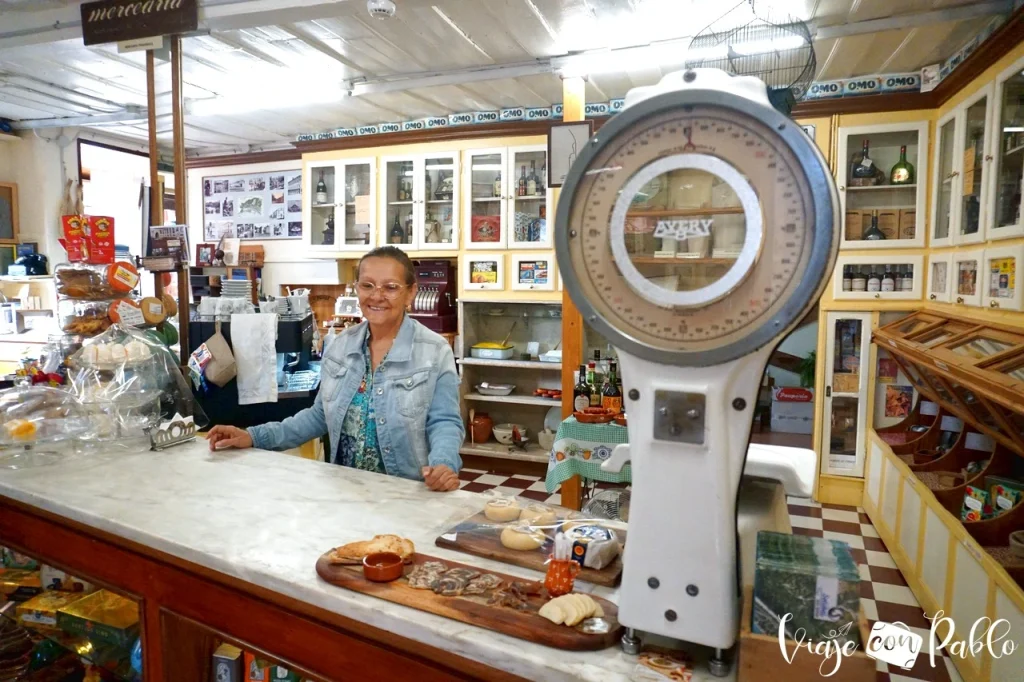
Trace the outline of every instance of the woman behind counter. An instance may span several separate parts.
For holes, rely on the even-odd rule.
[[[349,467],[423,481],[433,491],[449,491],[459,488],[460,448],[466,434],[459,407],[458,376],[452,351],[445,339],[405,314],[416,294],[415,270],[408,256],[397,247],[387,246],[372,250],[359,261],[356,286],[364,321],[337,336],[326,350],[321,366],[321,386],[314,405],[280,422],[242,429],[225,425],[213,426],[208,435],[210,450],[255,447],[272,450],[287,450],[328,433],[335,450],[329,461]]]

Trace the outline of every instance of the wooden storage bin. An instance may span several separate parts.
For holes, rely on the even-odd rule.
[[[786,640],[787,659],[780,652],[778,636],[751,633],[753,586],[745,586],[740,628],[737,682],[778,682],[782,680],[816,680],[821,678],[820,668],[827,672],[833,669],[834,661],[827,661],[822,669],[823,658],[804,648],[795,653],[796,643]],[[873,682],[876,678],[876,662],[865,654],[865,648],[871,631],[862,607],[858,624],[862,643],[852,656],[844,656],[838,670],[828,679],[832,682]]]

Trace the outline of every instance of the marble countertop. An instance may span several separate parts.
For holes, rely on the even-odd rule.
[[[430,554],[511,574],[537,578],[536,572],[435,547],[434,540],[445,529],[483,509],[486,496],[469,492],[432,493],[421,484],[261,450],[209,452],[203,440],[160,453],[84,455],[51,465],[16,470],[0,469],[0,495],[105,531],[252,584],[532,680],[627,680],[636,662],[615,647],[599,652],[567,652],[545,647],[336,587],[321,580],[313,569],[318,556],[331,547],[388,532],[402,535]],[[578,582],[577,587],[617,601],[615,591]]]

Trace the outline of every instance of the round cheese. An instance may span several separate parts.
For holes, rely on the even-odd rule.
[[[160,299],[153,297],[142,298],[141,305],[142,313],[147,324],[156,325],[164,321],[167,317],[163,303]]]
[[[139,274],[137,269],[132,263],[125,261],[118,261],[107,266],[107,280],[113,290],[120,293],[127,293],[133,290],[139,284]]]
[[[539,526],[544,525],[552,525],[557,522],[557,518],[553,510],[546,506],[541,504],[531,504],[521,510],[519,521]]]
[[[612,563],[621,551],[617,536],[614,531],[599,525],[589,524],[578,524],[567,528],[563,527],[563,531],[572,543],[572,553],[574,558],[585,567],[599,570]]]
[[[139,326],[144,323],[144,319],[141,313],[140,308],[138,303],[131,299],[117,299],[110,304],[108,311],[108,316],[112,322],[132,326]]]
[[[502,545],[510,549],[524,551],[536,550],[544,544],[546,537],[542,532],[524,526],[518,527],[509,526],[503,529],[500,538]]]
[[[484,512],[485,516],[492,521],[503,522],[513,521],[518,519],[520,515],[520,509],[514,499],[498,498],[488,502],[485,507]]]
[[[165,292],[162,296],[161,299],[165,309],[167,317],[173,317],[177,315],[178,311],[178,306],[176,301],[170,294]]]

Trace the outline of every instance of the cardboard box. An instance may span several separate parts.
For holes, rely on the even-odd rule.
[[[105,590],[100,590],[58,610],[58,627],[69,634],[87,637],[94,642],[126,648],[130,648],[139,634],[139,607],[134,601]]]
[[[73,593],[46,591],[17,606],[16,613],[19,623],[26,627],[42,631],[59,631],[57,610],[72,604],[86,596],[80,593]]]
[[[114,221],[113,217],[99,216],[89,216],[85,228],[87,249],[85,255],[86,262],[92,264],[110,264],[114,262],[115,252]]]
[[[858,210],[851,210],[847,209],[845,213],[845,226],[846,240],[850,241],[863,239],[863,231],[862,212]]]
[[[802,417],[779,415],[775,414],[774,405],[770,421],[770,431],[780,433],[789,433],[809,435],[813,433],[813,414],[808,417]]]
[[[25,601],[37,595],[42,591],[39,572],[20,569],[1,569],[0,574],[0,598],[18,602]]]
[[[814,413],[814,390],[810,388],[790,387],[774,387],[772,391],[772,398],[770,427],[771,431],[776,432],[803,434],[811,434],[813,429]]]
[[[901,209],[899,212],[899,239],[913,239],[916,235],[916,209]]]
[[[221,644],[214,653],[212,659],[212,675],[211,679],[215,682],[243,682],[243,653],[240,649],[229,644]]]
[[[264,661],[260,660],[253,653],[244,652],[244,682],[269,682],[272,680],[271,673],[271,666]]]
[[[885,236],[887,240],[899,239],[899,222],[900,218],[898,210],[891,210],[887,209],[878,211],[878,228]]]

